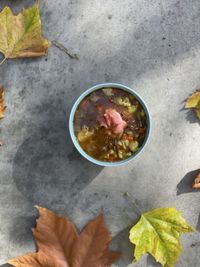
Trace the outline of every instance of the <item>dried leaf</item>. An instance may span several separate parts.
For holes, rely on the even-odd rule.
[[[164,266],[173,267],[178,259],[182,251],[182,246],[180,240],[180,234],[195,231],[186,221],[182,218],[181,213],[174,208],[159,208],[143,214],[142,215],[139,221],[130,231],[130,241],[136,246],[134,254],[136,262],[142,255],[146,253],[150,253],[154,258]]]
[[[72,260],[73,258],[72,265],[74,267],[99,267],[104,266],[108,267],[119,258],[119,253],[109,251],[108,245],[112,239],[108,232],[107,228],[106,228],[104,220],[103,215],[99,215],[96,219],[88,223],[79,236],[77,242],[74,244],[72,252]]]
[[[4,87],[2,86],[0,86],[0,119],[4,118],[4,113],[6,106],[5,108],[4,101]]]
[[[195,189],[200,189],[200,172],[196,177],[193,183],[192,187]]]
[[[190,108],[194,109],[198,118],[200,119],[200,89],[198,90],[191,95],[187,100],[185,106],[185,108],[188,108],[186,109]]]
[[[9,261],[9,264],[20,267],[65,267],[69,267],[69,265],[62,265],[58,262],[53,262],[51,258],[46,256],[45,254],[41,252],[36,252],[38,253],[29,253],[23,256],[15,258],[15,259]]]
[[[39,250],[45,253],[48,257],[53,257],[57,260],[62,261],[67,261],[70,265],[71,253],[73,245],[77,240],[78,236],[78,233],[73,223],[68,219],[57,215],[49,210],[44,208],[38,207],[39,212],[40,216],[37,220],[37,227],[33,230],[33,234],[36,240],[37,245]]]
[[[50,44],[48,40],[44,39],[41,32],[41,23],[38,4],[36,2],[32,7],[27,9],[23,9],[21,13],[16,16],[14,15],[9,7],[5,7],[0,14],[0,52],[4,54],[5,58],[33,57],[37,57],[41,56],[46,55]]]
[[[30,253],[20,257],[10,260],[8,263],[18,267],[37,267],[35,266],[49,267],[110,267],[112,263],[119,258],[119,253],[111,252],[108,247],[111,238],[105,225],[104,220],[102,215],[99,216],[87,225],[79,235],[73,223],[67,218],[59,216],[47,209],[39,207],[38,208],[40,216],[37,221],[37,225],[35,229],[33,229],[33,234],[35,238],[38,249],[38,253]]]

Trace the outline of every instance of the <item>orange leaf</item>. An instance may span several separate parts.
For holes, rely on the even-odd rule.
[[[37,221],[37,225],[35,229],[33,229],[33,234],[35,238],[38,249],[38,253],[30,253],[7,262],[17,267],[70,267],[110,267],[112,263],[120,257],[119,253],[111,252],[108,247],[111,240],[111,237],[107,230],[102,214],[88,224],[79,235],[74,224],[67,218],[60,216],[45,208],[37,207],[40,215]]]
[[[200,189],[200,172],[196,177],[193,183],[192,187],[195,189]]]
[[[43,253],[41,252],[37,252],[39,253],[29,253],[23,256],[19,257],[16,258],[9,261],[8,263],[14,266],[23,267],[63,267],[63,265],[61,265],[58,263],[54,262]],[[67,264],[66,267],[69,267]]]
[[[37,207],[39,211],[40,216],[37,220],[37,227],[33,230],[33,234],[36,240],[37,245],[39,250],[43,252],[48,256],[53,257],[62,262],[71,259],[71,253],[72,247],[74,243],[78,237],[78,233],[73,223],[68,219],[57,215],[51,211],[45,208]]]
[[[79,236],[77,242],[73,245],[72,260],[73,258],[72,267],[92,267],[111,266],[111,264],[119,258],[119,253],[112,252],[108,250],[108,245],[112,239],[105,225],[103,215],[99,215],[98,217],[89,223],[87,225],[83,230]]]
[[[4,105],[4,87],[2,86],[0,86],[0,119],[4,118],[4,112],[6,107]]]

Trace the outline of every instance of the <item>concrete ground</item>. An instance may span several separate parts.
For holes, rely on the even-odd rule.
[[[136,203],[142,212],[155,208],[172,206],[182,211],[189,223],[200,230],[200,192],[191,190],[191,182],[196,171],[200,166],[200,125],[192,112],[183,110],[184,101],[188,95],[200,86],[200,0],[117,0],[65,0],[41,0],[41,13],[44,35],[50,40],[57,40],[79,55],[79,60],[71,59],[63,52],[52,46],[47,57],[36,59],[9,60],[0,67],[0,83],[6,87],[6,118],[0,122],[0,138],[5,143],[0,149],[0,264],[11,258],[35,249],[30,229],[34,224],[37,213],[32,206],[39,205],[47,207],[71,218],[80,228],[89,220],[103,210],[109,228],[113,236],[112,248],[123,251],[123,258],[115,266],[128,266],[132,258],[132,252],[128,240],[128,232],[131,226],[138,218],[133,204],[123,196],[125,192],[129,192],[132,201]],[[76,98],[85,90],[95,84],[109,81],[122,83],[135,89],[147,102],[152,116],[153,128],[150,141],[144,152],[136,160],[125,166],[118,168],[100,168],[89,163],[76,152],[69,138],[67,123],[69,112]],[[184,251],[176,267],[199,267],[200,235],[198,231],[194,234],[187,234],[182,237]],[[25,0],[15,1],[1,0],[0,9],[9,4],[17,13],[23,6],[29,6],[34,2]],[[150,256],[144,256],[134,267],[149,267],[158,266]]]

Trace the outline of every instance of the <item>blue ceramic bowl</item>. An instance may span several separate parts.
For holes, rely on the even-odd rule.
[[[124,165],[125,164],[129,162],[138,156],[143,150],[146,145],[150,135],[151,129],[151,121],[149,111],[144,101],[140,95],[130,88],[126,86],[116,83],[102,83],[104,84],[99,84],[92,87],[81,94],[74,104],[70,113],[69,122],[69,129],[71,138],[74,145],[81,155],[91,162],[97,165],[102,166],[111,166],[111,167]],[[75,113],[80,103],[86,96],[94,91],[95,91],[102,88],[108,88],[106,87],[118,88],[126,91],[130,93],[139,101],[143,108],[146,114],[147,120],[147,130],[145,139],[142,145],[139,149],[138,151],[128,158],[124,160],[113,162],[108,162],[100,161],[96,159],[93,158],[84,151],[79,144],[74,132],[74,125],[73,125]]]

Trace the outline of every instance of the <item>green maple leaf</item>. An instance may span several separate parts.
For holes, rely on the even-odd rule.
[[[187,100],[185,106],[185,108],[189,109],[188,108],[194,109],[198,118],[200,119],[200,90],[198,90],[192,94]]]
[[[183,249],[180,241],[180,237],[181,233],[193,232],[196,230],[190,226],[181,215],[179,211],[174,208],[159,208],[142,214],[142,215],[139,221],[130,231],[130,236],[129,236],[131,243],[135,244],[135,250],[134,255],[136,262],[140,259],[143,254],[147,253],[151,254],[154,258],[164,266],[173,267],[177,261]]]

